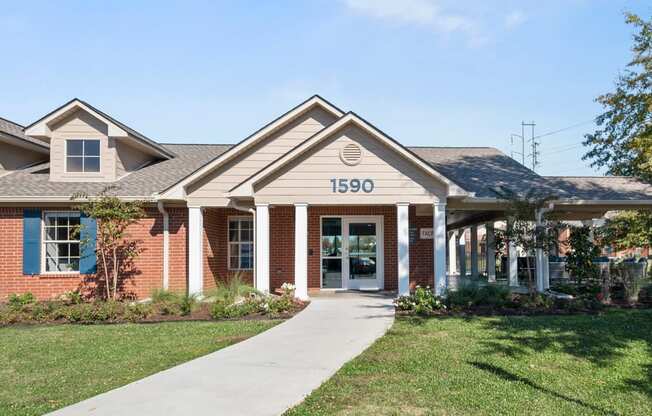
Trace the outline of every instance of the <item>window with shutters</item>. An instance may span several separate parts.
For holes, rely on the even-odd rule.
[[[253,266],[253,221],[252,217],[229,217],[228,246],[229,270],[251,270]]]
[[[62,273],[79,272],[80,268],[80,213],[72,211],[58,212],[44,212],[43,217],[42,259],[43,259],[42,269],[44,273]]]

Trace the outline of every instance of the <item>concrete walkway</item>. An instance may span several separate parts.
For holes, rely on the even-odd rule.
[[[52,415],[233,415],[277,415],[296,404],[331,376],[345,363],[358,355],[386,331],[393,322],[394,314],[390,298],[374,294],[342,294],[315,297],[307,308],[295,317],[261,334],[234,345],[54,412]]]

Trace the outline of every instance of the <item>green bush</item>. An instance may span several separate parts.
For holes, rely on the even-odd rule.
[[[20,310],[27,306],[35,303],[36,299],[31,292],[27,292],[22,294],[13,293],[9,295],[8,299],[8,303],[9,307],[15,310]]]
[[[454,290],[448,290],[446,294],[446,302],[449,307],[455,309],[461,309],[486,306],[499,308],[515,306],[512,300],[510,291],[506,287],[494,285],[483,286],[471,285],[466,285]]]
[[[162,315],[170,315],[175,316],[179,315],[183,316],[187,316],[194,310],[197,303],[197,296],[195,295],[181,294],[162,289],[157,289],[151,293],[152,302],[157,308]]]
[[[77,304],[81,304],[84,300],[82,294],[78,291],[68,291],[63,293],[63,294],[59,296],[59,300],[68,305]]]
[[[195,294],[189,295],[191,294],[186,294],[180,298],[179,306],[180,314],[184,316],[190,315],[195,308],[197,304],[197,297]]]
[[[222,280],[217,280],[215,288],[206,292],[205,294],[208,299],[212,299],[217,302],[221,301],[227,304],[231,304],[235,302],[239,299],[248,297],[252,295],[260,295],[260,293],[254,288],[244,282],[241,274],[235,274],[229,278]]]
[[[263,303],[258,299],[252,297],[237,303],[227,304],[221,301],[216,301],[213,306],[211,314],[214,319],[226,319],[237,318],[253,314],[258,313],[264,310]]]
[[[436,310],[446,309],[446,307],[441,299],[434,294],[430,287],[422,288],[424,287],[417,286],[413,294],[398,297],[394,302],[395,305],[398,310],[412,312],[421,315],[426,315],[430,314]]]
[[[285,293],[284,295],[276,297],[269,297],[267,301],[263,306],[267,313],[273,316],[282,314],[291,311],[294,306],[293,296],[289,293]]]
[[[153,311],[153,306],[148,303],[134,303],[126,307],[124,311],[124,319],[128,321],[133,322],[139,321],[147,318],[152,315]]]

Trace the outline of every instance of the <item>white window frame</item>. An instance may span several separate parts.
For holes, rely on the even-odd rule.
[[[64,173],[78,174],[95,175],[101,174],[102,168],[102,141],[100,138],[84,137],[72,137],[64,139]],[[84,171],[85,163],[84,159],[87,157],[91,158],[95,158],[97,156],[88,156],[84,155],[84,150],[85,144],[82,145],[82,156],[74,155],[70,157],[78,157],[82,159],[82,171],[77,171],[73,172],[68,170],[68,141],[97,141],[99,145],[99,153],[97,157],[99,164],[99,171]]]
[[[254,267],[255,256],[254,255],[254,241],[255,239],[253,233],[254,231],[253,216],[239,215],[241,216],[227,216],[227,233],[226,237],[227,243],[227,269],[231,271],[252,271]],[[251,256],[252,256],[251,264],[251,268],[240,268],[242,267],[234,268],[231,267],[231,244],[251,244],[252,246]],[[244,241],[232,242],[230,240],[230,223],[235,220],[239,221],[243,220],[247,220],[252,222],[252,238],[250,242],[242,242]],[[241,257],[238,257],[238,262],[240,267],[241,261]],[[241,231],[239,227],[238,232]]]
[[[69,210],[48,210],[42,212],[41,219],[41,248],[40,246],[41,254],[41,274],[46,275],[71,275],[80,274],[80,270],[72,271],[46,271],[46,247],[47,243],[67,243],[79,241],[80,247],[80,264],[81,262],[81,240],[46,240],[45,221],[47,214],[65,214],[68,216],[77,216],[81,217],[81,213],[79,211]]]

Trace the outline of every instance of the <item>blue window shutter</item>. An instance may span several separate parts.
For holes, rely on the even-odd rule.
[[[80,239],[82,242],[80,249],[80,273],[85,274],[95,274],[97,270],[96,240],[97,238],[97,224],[95,219],[86,215],[82,212],[80,220],[81,227],[80,234]]]
[[[23,216],[23,274],[28,275],[36,275],[40,273],[41,259],[41,209],[24,209]]]

